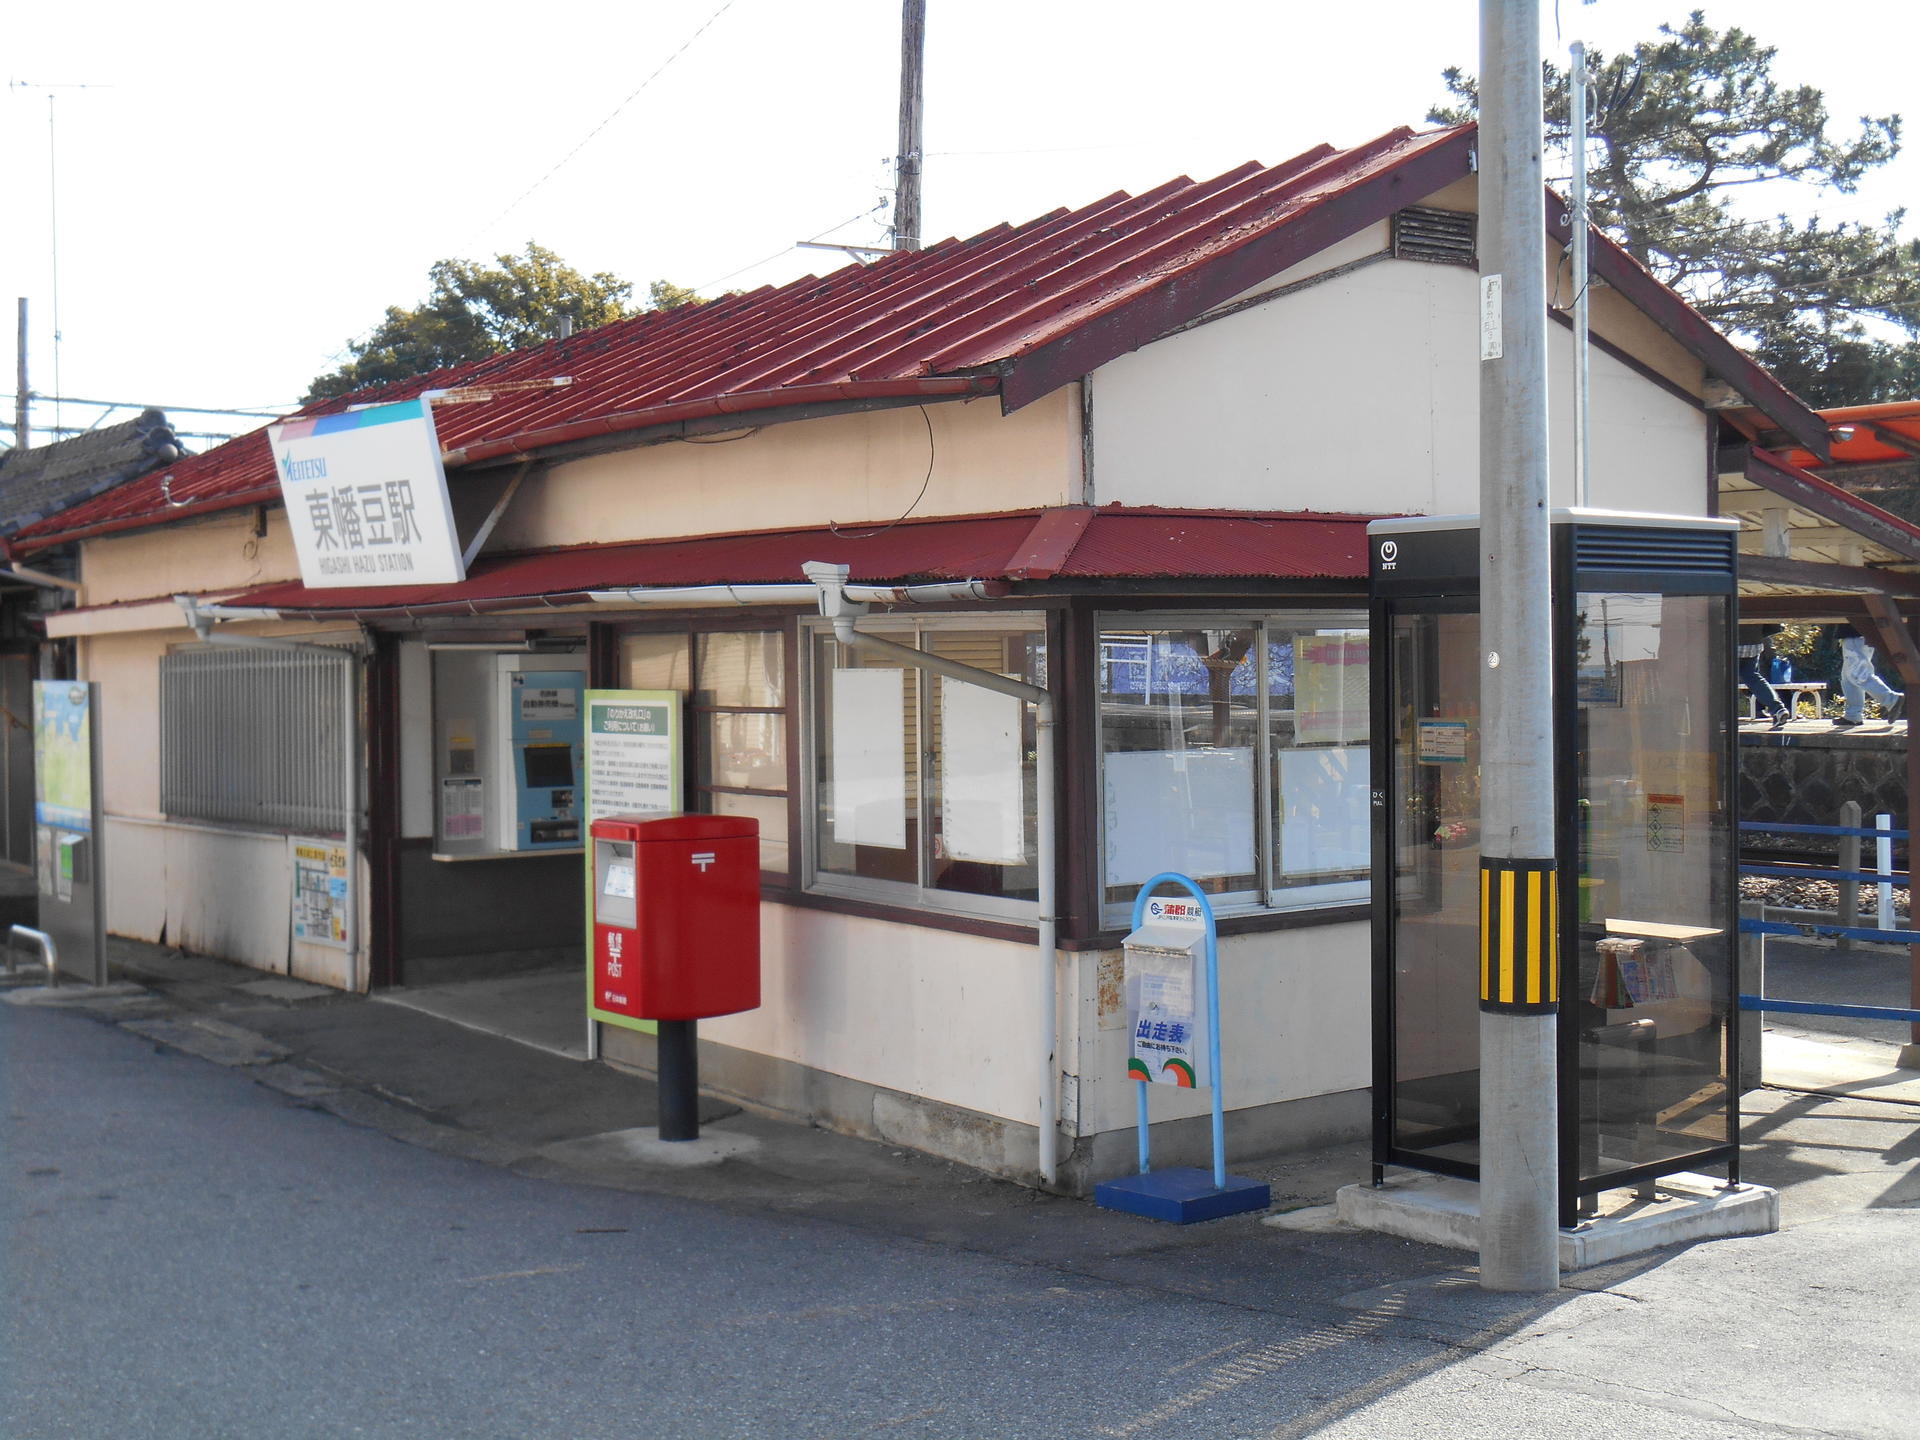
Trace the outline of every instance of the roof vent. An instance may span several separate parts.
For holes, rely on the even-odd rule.
[[[1476,214],[1408,206],[1392,215],[1392,254],[1399,259],[1477,267],[1476,242],[1477,218]]]

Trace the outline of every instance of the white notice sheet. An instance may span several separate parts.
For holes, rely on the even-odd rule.
[[[1010,865],[1026,860],[1023,822],[1024,778],[1021,725],[1023,702],[953,677],[941,677],[942,733],[941,762],[942,834],[948,855],[953,859]]]
[[[898,849],[906,848],[906,770],[903,744],[905,671],[897,668],[838,669],[831,672],[831,815],[834,840],[841,844]]]

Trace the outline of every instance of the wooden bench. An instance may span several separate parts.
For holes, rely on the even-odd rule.
[[[1798,719],[1798,706],[1802,695],[1811,695],[1816,719],[1820,716],[1822,700],[1829,687],[1825,682],[1817,682],[1790,680],[1773,683],[1773,689],[1782,696],[1791,716]],[[1754,720],[1762,718],[1758,712],[1756,698],[1743,682],[1737,687],[1747,698],[1747,719]]]

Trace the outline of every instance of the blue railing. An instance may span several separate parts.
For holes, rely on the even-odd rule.
[[[1878,943],[1920,945],[1920,933],[1912,929],[1886,929],[1811,922],[1793,922],[1743,917],[1739,923],[1740,933],[1808,938],[1819,936]],[[1759,995],[1740,994],[1737,1001],[1740,1009],[1901,1021],[1920,1024],[1920,1009],[1783,1000]],[[1739,865],[1739,874],[1876,883],[1909,883],[1910,872],[1865,872],[1813,866],[1789,866],[1753,863]],[[1907,838],[1907,830],[1742,821],[1737,828],[1744,834],[1776,833],[1862,837],[1889,840]]]

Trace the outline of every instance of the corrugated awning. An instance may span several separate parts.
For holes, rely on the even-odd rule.
[[[1362,582],[1366,573],[1365,526],[1374,515],[1200,511],[1116,506],[1066,507],[953,518],[910,520],[887,526],[814,527],[565,549],[483,558],[463,583],[444,585],[320,588],[284,582],[226,597],[226,606],[274,610],[295,617],[471,614],[586,604],[592,591],[631,588],[795,583],[809,560],[846,564],[853,582],[900,584],[949,580],[1335,580]]]

